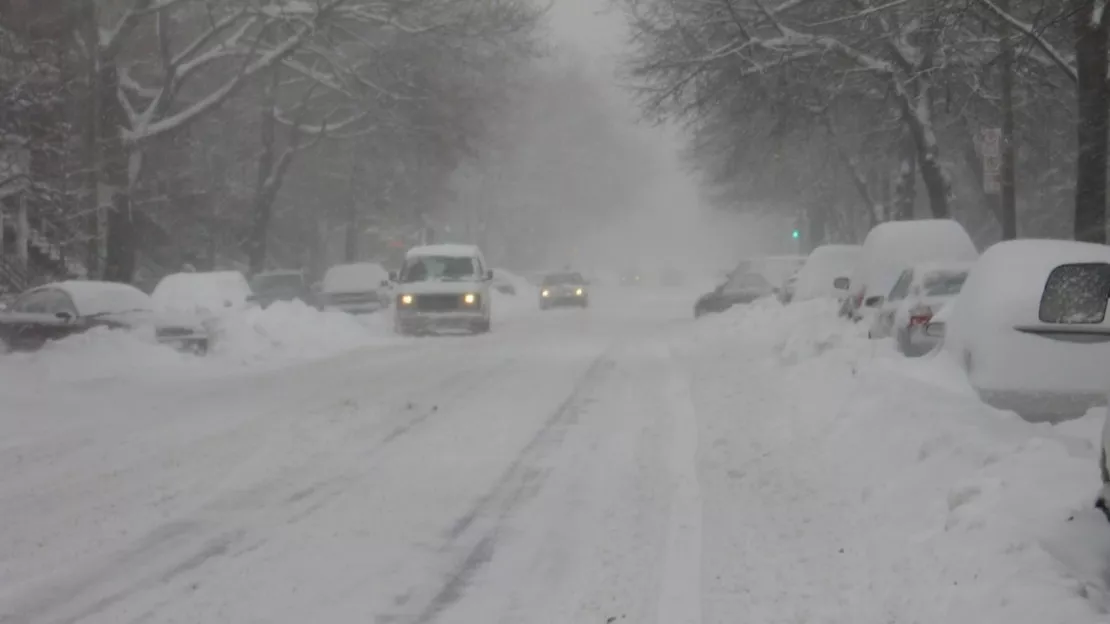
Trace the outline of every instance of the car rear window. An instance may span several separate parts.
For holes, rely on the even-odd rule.
[[[1104,322],[1110,293],[1110,264],[1103,263],[1064,264],[1055,268],[1050,274],[1044,287],[1039,309],[1040,322],[1058,324],[1098,324]]]
[[[968,271],[936,271],[928,274],[924,279],[923,290],[927,296],[944,296],[957,295],[960,291],[968,276]]]

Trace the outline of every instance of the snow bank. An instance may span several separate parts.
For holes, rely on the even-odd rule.
[[[257,307],[225,313],[208,321],[215,333],[209,355],[201,357],[180,353],[156,342],[148,332],[133,332],[97,328],[83,334],[49,344],[41,351],[0,356],[0,396],[43,391],[52,384],[134,379],[155,379],[170,380],[182,377],[218,375],[284,365],[310,359],[326,357],[354,349],[387,344],[399,340],[392,333],[388,313],[357,317],[338,312],[321,312],[298,301],[276,303],[264,309]]]
[[[944,356],[910,360],[897,357],[889,341],[868,341],[859,326],[838,321],[831,303],[816,301],[785,307],[767,300],[699,323],[694,338],[675,347],[690,363],[699,415],[703,490],[715,493],[705,497],[705,571],[708,621],[722,621],[741,613],[753,621],[1086,623],[1106,621],[1110,572],[1110,527],[1091,507],[1099,485],[1096,446],[1102,414],[1094,412],[1064,428],[1030,424],[981,404],[953,363]]]
[[[282,363],[324,357],[352,349],[376,345],[395,340],[390,323],[391,315],[389,311],[373,315],[355,316],[337,311],[319,311],[299,301],[276,302],[265,308],[255,307],[221,317],[218,323],[214,343],[209,357],[228,363],[248,364],[266,362]]]

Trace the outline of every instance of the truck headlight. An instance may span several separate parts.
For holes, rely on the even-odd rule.
[[[544,297],[548,297],[550,294],[550,292],[546,289],[541,292],[541,296]]]
[[[476,295],[472,293],[468,293],[464,295],[463,300],[464,304],[469,305],[474,305],[477,300]]]
[[[582,288],[578,288],[577,290],[576,288],[576,296],[582,296],[583,294],[583,290]]]
[[[413,296],[409,294],[405,294],[400,296],[399,300],[400,300],[401,305],[411,305],[413,302]]]

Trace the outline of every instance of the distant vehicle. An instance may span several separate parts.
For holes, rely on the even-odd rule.
[[[849,245],[831,244],[817,247],[809,255],[795,277],[791,301],[804,301],[816,299],[843,299],[847,298],[850,277],[856,269],[862,252],[862,245]]]
[[[197,272],[185,272],[168,275],[162,278],[152,292],[151,296],[157,311],[186,314],[199,314],[205,316],[214,316],[230,311],[242,310],[250,306],[253,293],[247,280],[241,272],[229,271]]]
[[[750,303],[762,297],[769,296],[774,293],[774,288],[767,279],[760,274],[738,270],[733,273],[727,281],[718,286],[715,290],[700,297],[695,304],[694,313],[696,319],[706,314],[723,312],[736,305]]]
[[[898,350],[908,356],[919,356],[931,351],[938,341],[924,332],[935,311],[959,294],[971,268],[972,263],[931,263],[916,266],[905,270],[881,305],[869,331],[869,338],[895,337]]]
[[[380,264],[369,262],[335,265],[326,271],[315,299],[320,308],[345,312],[349,314],[364,314],[377,312],[390,305],[390,284],[389,273]]]
[[[982,401],[1001,409],[1013,410],[1029,421],[1056,421],[1082,416],[1090,408],[1106,402],[1107,373],[1110,369],[1110,321],[1107,317],[1107,306],[1110,295],[1110,246],[1069,241],[1024,239],[1000,242],[987,249],[973,268],[955,302],[945,328],[944,347],[963,368]]]
[[[48,284],[28,290],[16,298],[6,310],[0,313],[0,343],[8,350],[31,351],[39,349],[49,342],[78,334],[97,327],[150,332],[156,341],[178,349],[203,354],[209,349],[209,335],[203,324],[197,319],[176,318],[171,315],[156,313],[153,299],[133,286],[111,282],[85,281],[65,281]]]
[[[561,272],[546,275],[541,284],[539,306],[542,311],[556,307],[588,307],[589,297],[587,280],[580,274],[576,272]]]
[[[277,270],[258,273],[249,281],[253,294],[250,300],[258,303],[264,308],[278,301],[300,301],[310,305],[314,305],[314,296],[307,279],[302,271],[294,270]]]
[[[643,279],[641,275],[637,270],[630,269],[621,273],[619,277],[619,284],[622,286],[638,286],[643,283]]]
[[[849,292],[840,311],[842,315],[857,321],[865,319],[869,321],[904,270],[914,265],[931,262],[974,262],[979,254],[967,231],[956,221],[949,219],[929,219],[925,220],[887,222],[875,226],[866,237],[859,260],[849,282]]]
[[[471,245],[440,244],[413,248],[407,252],[403,268],[395,277],[397,282],[394,326],[398,334],[415,334],[438,330],[467,330],[473,333],[483,333],[491,331],[491,286],[494,276],[478,247]]]

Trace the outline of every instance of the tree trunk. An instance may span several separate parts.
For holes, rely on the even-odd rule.
[[[355,262],[358,256],[358,219],[357,204],[355,196],[355,178],[357,169],[356,162],[353,158],[352,163],[349,181],[347,214],[346,219],[344,256],[347,263],[351,263]]]
[[[1013,47],[1010,39],[1011,29],[1007,23],[1002,33],[1000,66],[1001,74],[1001,102],[1003,118],[1001,132],[1001,155],[1002,159],[1000,174],[1002,240],[1012,240],[1017,238],[1015,151],[1015,125],[1013,99],[1014,80],[1013,61]],[[999,6],[1004,11],[1009,12],[1010,0],[999,0]]]
[[[918,95],[907,92],[899,99],[902,110],[902,118],[913,138],[918,166],[930,200],[930,208],[934,218],[946,218],[950,216],[949,202],[950,184],[940,159],[940,151],[935,132],[932,126],[932,107],[929,97],[927,85],[921,85]],[[907,88],[903,85],[899,85],[903,89]]]
[[[85,212],[83,222],[87,243],[85,259],[87,274],[90,279],[101,278],[103,266],[101,252],[103,234],[101,226],[99,187],[100,85],[97,53],[90,49],[86,54],[83,116],[82,121],[82,150],[84,161],[84,187],[82,208]],[[80,29],[85,41],[96,41],[99,35],[95,2],[82,3],[80,17]]]
[[[253,200],[251,229],[247,243],[250,269],[252,273],[263,271],[266,259],[268,231],[272,215],[273,199],[269,190],[275,170],[276,161],[275,152],[276,121],[274,108],[276,104],[276,90],[279,74],[276,69],[271,71],[271,80],[265,91],[262,105],[260,122],[261,132],[260,138],[261,150],[257,166],[257,174]]]
[[[1076,62],[1078,73],[1078,118],[1077,129],[1078,147],[1074,231],[1076,240],[1105,244],[1107,238],[1106,223],[1108,121],[1110,114],[1108,80],[1108,55],[1107,17],[1104,13],[1098,22],[1093,21],[1096,0],[1078,0],[1075,15]]]
[[[917,159],[916,144],[912,134],[907,128],[903,133],[899,146],[899,167],[896,178],[894,208],[892,216],[892,220],[909,220],[914,218],[916,199]]]
[[[99,75],[100,108],[101,112],[100,129],[100,182],[111,199],[108,209],[107,228],[107,255],[103,274],[105,280],[130,283],[134,276],[137,245],[135,224],[133,219],[129,170],[129,152],[120,133],[126,122],[126,115],[117,99],[118,75],[114,60],[101,64]]]

